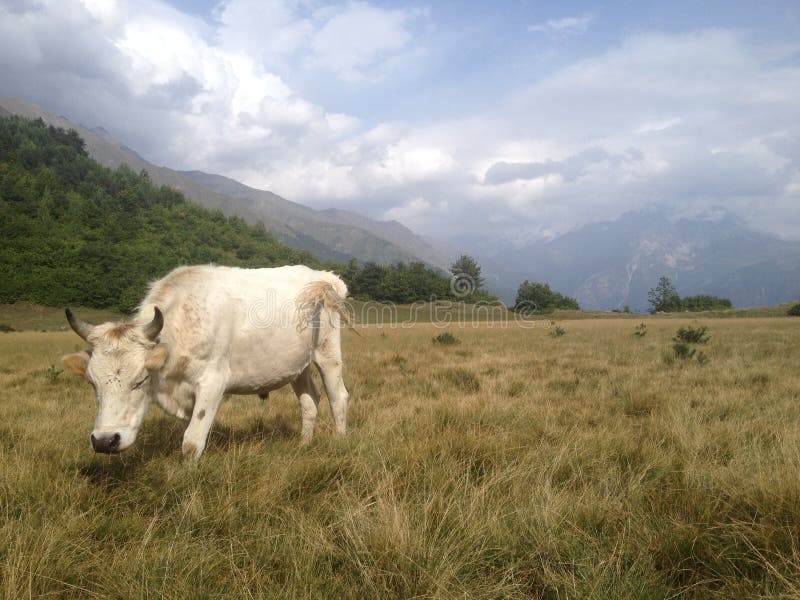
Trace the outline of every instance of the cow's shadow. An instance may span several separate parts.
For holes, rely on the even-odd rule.
[[[137,440],[131,448],[118,455],[93,455],[87,460],[82,460],[72,466],[80,476],[97,486],[112,490],[128,481],[137,479],[143,469],[152,461],[167,460],[181,461],[182,435],[188,423],[165,416],[145,424],[141,430]],[[212,426],[205,452],[224,451],[241,444],[254,443],[261,441],[283,441],[295,438],[299,440],[299,425],[283,415],[271,419],[257,418],[243,425],[227,425],[223,423],[216,423]]]
[[[299,424],[284,416],[277,416],[271,419],[257,418],[242,426],[233,426],[215,422],[208,437],[207,450],[224,449],[243,443],[261,441],[276,441],[296,438],[299,442]]]

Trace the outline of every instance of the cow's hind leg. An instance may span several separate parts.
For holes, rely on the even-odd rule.
[[[301,444],[307,444],[312,440],[314,431],[315,423],[318,411],[319,395],[311,376],[310,367],[307,367],[296,380],[292,382],[292,387],[298,399],[300,407],[302,424],[301,425]]]
[[[347,411],[349,395],[343,381],[341,351],[337,338],[333,344],[324,344],[315,353],[314,361],[321,375],[329,401],[336,429],[339,433],[344,434],[346,430]]]
[[[202,454],[207,442],[207,437],[222,399],[224,390],[224,382],[209,378],[199,383],[195,391],[196,398],[191,418],[183,437],[182,453],[185,458],[192,459],[198,459]]]

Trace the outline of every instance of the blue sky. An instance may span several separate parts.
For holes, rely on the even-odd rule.
[[[651,31],[680,33],[691,30],[720,28],[740,31],[763,41],[775,38],[789,40],[800,33],[800,3],[792,1],[761,3],[718,0],[661,2],[621,1],[607,3],[511,1],[499,2],[438,0],[434,3],[408,2],[372,2],[386,10],[415,8],[428,14],[414,23],[416,42],[425,49],[425,59],[410,69],[393,73],[391,77],[356,85],[335,75],[289,68],[280,74],[303,95],[333,111],[352,112],[375,121],[412,119],[416,122],[465,114],[488,107],[510,90],[524,86],[573,61],[602,52],[620,43],[626,36]],[[213,25],[218,2],[182,0],[169,3],[180,10],[204,19]],[[588,18],[586,29],[566,27],[562,30],[531,32],[529,27],[571,18]]]
[[[727,208],[759,228],[800,239],[800,5],[796,2],[417,2],[327,2],[320,0],[227,0],[223,3],[151,0],[0,0],[0,96],[23,96],[89,126],[100,125],[154,162],[172,167],[221,173],[314,207],[345,207],[376,218],[395,218],[419,232],[445,237],[524,240],[552,237],[583,224],[654,206],[682,212]]]

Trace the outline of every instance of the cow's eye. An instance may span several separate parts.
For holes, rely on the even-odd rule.
[[[142,379],[137,383],[132,386],[132,389],[137,389],[143,385],[147,380],[149,378],[149,374]]]

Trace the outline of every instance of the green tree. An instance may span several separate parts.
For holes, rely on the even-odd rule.
[[[457,260],[450,265],[450,271],[454,279],[465,278],[470,282],[473,293],[483,288],[484,280],[481,274],[481,268],[473,257],[468,255],[462,254]]]
[[[515,302],[515,310],[523,312],[550,312],[555,309],[572,309],[577,310],[580,308],[578,302],[573,298],[565,296],[557,292],[553,291],[547,283],[526,280],[519,286]]]
[[[384,267],[373,262],[366,262],[361,270],[357,280],[358,297],[365,300],[372,299],[386,299],[383,288],[383,284],[386,276]]]
[[[656,286],[648,291],[648,301],[651,306],[650,313],[662,312],[674,312],[681,309],[681,300],[676,289],[671,282],[666,276],[662,276]]]

